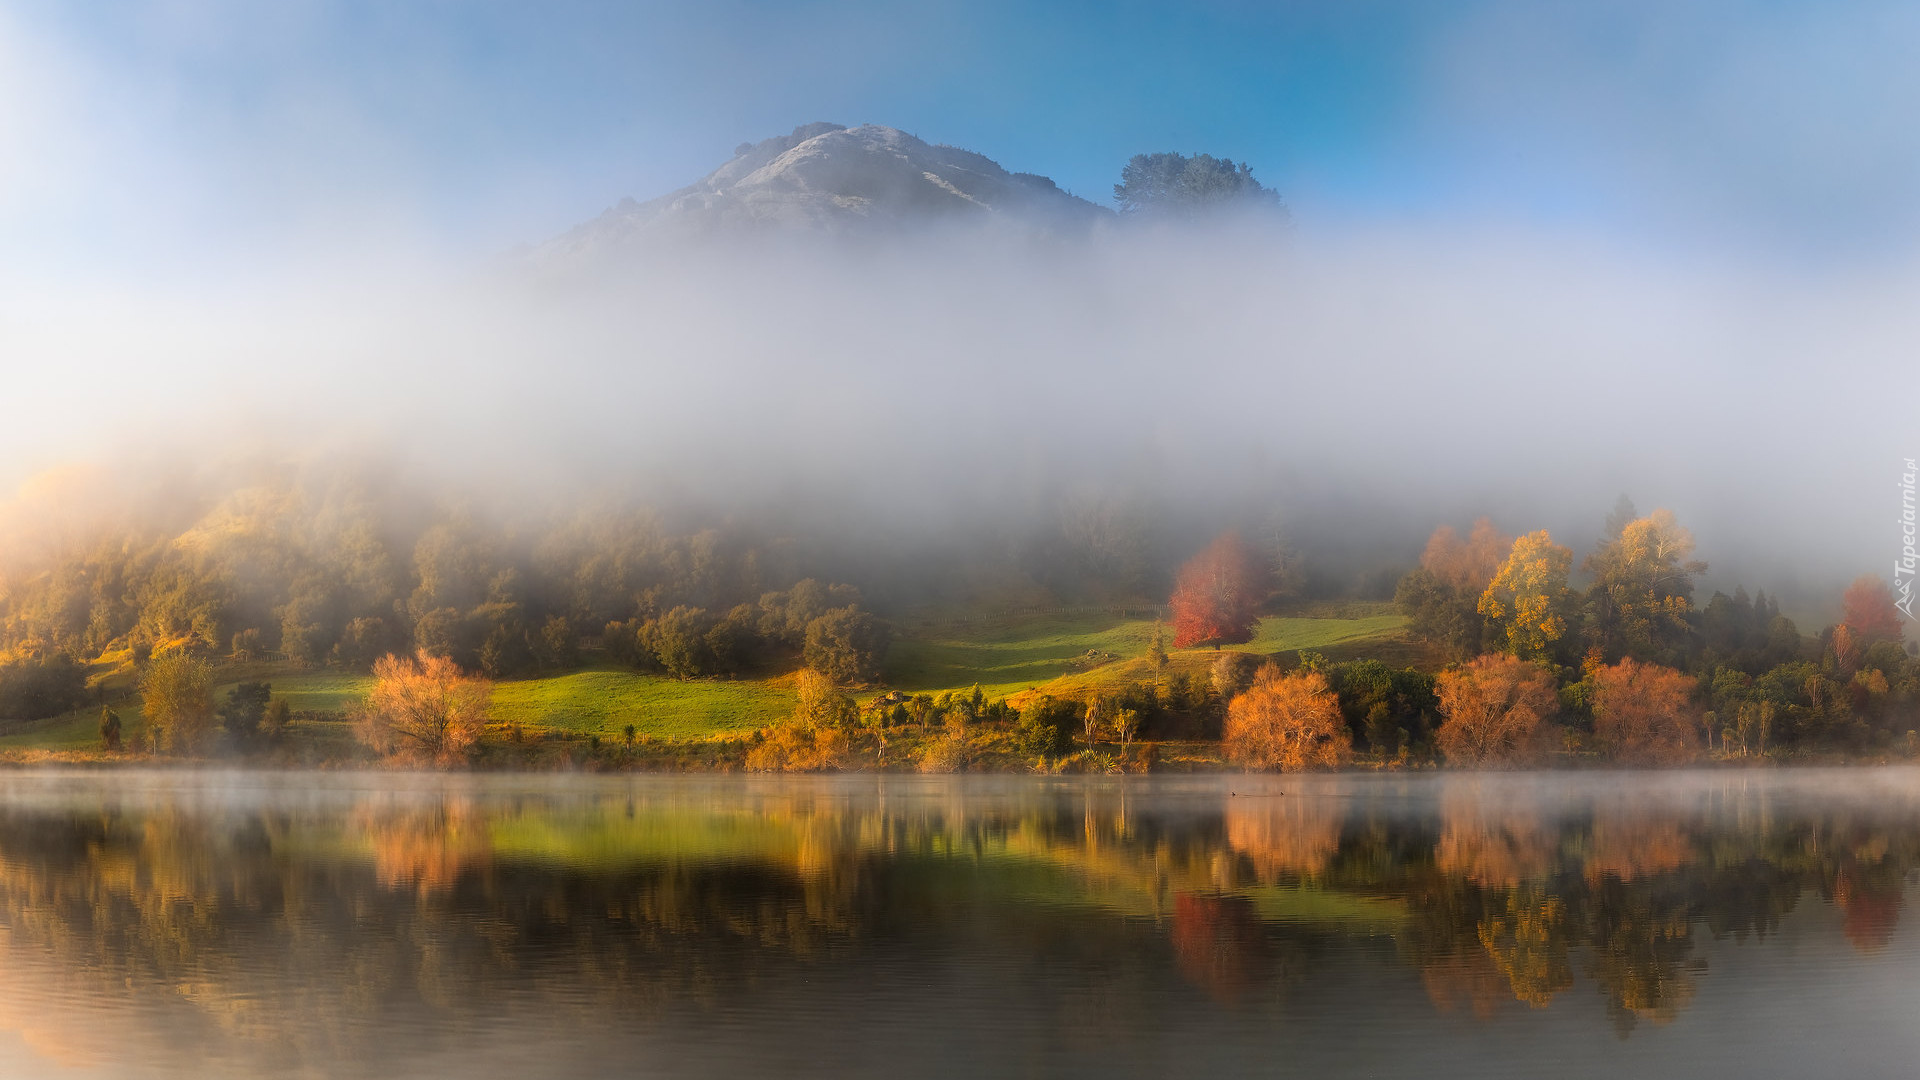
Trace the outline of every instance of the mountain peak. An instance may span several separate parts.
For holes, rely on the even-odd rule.
[[[1080,231],[1112,215],[1110,211],[1062,191],[1046,176],[1010,172],[980,153],[928,142],[898,129],[870,124],[853,127],[818,121],[797,127],[789,134],[738,146],[733,158],[696,183],[648,202],[627,199],[594,219],[543,245],[539,255],[563,260],[621,254],[656,241],[801,229],[836,231],[889,230],[930,223],[980,221],[1043,232]]]

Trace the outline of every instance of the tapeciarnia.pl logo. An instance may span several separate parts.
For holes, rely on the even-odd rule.
[[[1902,555],[1894,563],[1894,581],[1897,607],[1911,620],[1915,618],[1913,609],[1914,595],[1913,589],[1916,570],[1916,516],[1915,485],[1917,469],[1915,459],[1906,457],[1901,478],[1902,509],[1900,522],[1902,533]]]

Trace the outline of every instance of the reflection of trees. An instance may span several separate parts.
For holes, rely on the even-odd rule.
[[[1258,881],[1267,885],[1286,877],[1317,877],[1324,872],[1339,849],[1344,812],[1342,806],[1331,798],[1296,797],[1230,798],[1225,813],[1226,841],[1231,850],[1248,861]]]
[[[1483,887],[1509,887],[1546,878],[1554,868],[1559,836],[1552,822],[1544,820],[1530,801],[1473,789],[1449,790],[1441,805],[1442,834],[1434,853],[1436,865],[1446,876],[1461,878]]]
[[[425,893],[451,888],[462,875],[485,867],[491,856],[491,839],[486,820],[475,808],[471,799],[450,799],[438,805],[408,807],[380,814],[364,806],[356,816],[356,824],[369,840],[374,856],[374,875],[379,884],[390,887],[413,886]]]
[[[1463,1008],[1470,1010],[1476,1018],[1487,1019],[1494,1015],[1501,1004],[1514,998],[1510,983],[1485,950],[1464,950],[1431,959],[1420,967],[1423,984],[1434,1005],[1444,1013]]]
[[[1683,834],[1680,824],[1670,816],[1628,813],[1613,809],[1596,816],[1588,835],[1584,870],[1589,882],[1597,883],[1610,876],[1628,882],[1677,870],[1693,860],[1692,842]]]
[[[1672,1020],[1694,992],[1694,967],[1688,964],[1692,949],[1687,897],[1668,882],[1631,884],[1610,878],[1589,894],[1589,933],[1593,947],[1589,972],[1607,996],[1609,1011],[1621,1033],[1629,1032],[1637,1018],[1663,1023]]]
[[[1508,892],[1501,910],[1485,918],[1479,925],[1478,936],[1498,971],[1506,978],[1516,999],[1534,1007],[1545,1007],[1554,995],[1572,985],[1572,972],[1568,957],[1570,935],[1564,901],[1535,887],[1523,887]]]
[[[1856,948],[1862,951],[1876,951],[1889,943],[1898,921],[1903,893],[1903,874],[1896,868],[1889,868],[1882,864],[1864,865],[1855,863],[1842,866],[1836,873],[1832,889],[1833,902],[1843,915],[1842,930]]]
[[[503,799],[470,794],[365,793],[329,805],[251,806],[134,799],[74,814],[0,805],[0,953],[18,970],[54,971],[77,984],[47,991],[90,1001],[124,1000],[155,1021],[141,1038],[185,1061],[210,1039],[248,1041],[255,1072],[345,1058],[341,1071],[378,1071],[362,1029],[371,1017],[419,1016],[424,1031],[451,1032],[509,1007],[603,1026],[689,1002],[719,1003],[774,973],[908,941],[944,949],[1018,940],[1086,960],[1141,991],[1188,982],[1218,1001],[1247,1003],[1306,965],[1347,963],[1388,933],[1440,1011],[1484,1017],[1508,1001],[1543,1007],[1589,976],[1621,1028],[1674,1017],[1704,984],[1692,934],[1767,938],[1810,889],[1831,898],[1855,947],[1882,948],[1896,928],[1907,871],[1920,863],[1920,830],[1896,811],[1844,814],[1771,807],[1750,793],[1722,803],[1639,804],[1601,797],[1543,802],[1536,787],[1452,781],[1415,814],[1388,800],[1302,796],[1156,800],[1120,784],[978,788],[941,781],[895,799],[798,781],[704,793]],[[81,1060],[112,1052],[111,1023],[37,1017],[36,1038]],[[1128,1016],[1130,990],[1113,990],[1098,1015]]]
[[[1180,970],[1191,982],[1207,990],[1217,1001],[1230,1002],[1239,999],[1261,980],[1268,960],[1264,931],[1251,903],[1242,897],[1185,893],[1176,896],[1171,933],[1173,951]]]

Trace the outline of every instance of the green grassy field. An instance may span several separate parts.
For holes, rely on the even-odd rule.
[[[1038,690],[1059,696],[1151,677],[1145,659],[1156,627],[1152,620],[1095,613],[1076,615],[1044,615],[933,625],[904,633],[892,646],[884,675],[889,686],[915,694],[967,689],[977,682],[990,699]],[[1350,612],[1339,618],[1292,616],[1262,618],[1252,642],[1227,648],[1262,655],[1301,650],[1321,651],[1338,660],[1378,655],[1383,659],[1410,647],[1402,632],[1404,617],[1381,606]],[[1172,651],[1169,665],[1176,671],[1196,671],[1212,665],[1214,649]],[[1091,667],[1075,662],[1091,650],[1111,654],[1115,661]]]
[[[1155,626],[1148,620],[1098,615],[1038,616],[991,621],[963,622],[903,634],[890,648],[883,677],[890,687],[914,694],[966,689],[978,683],[989,698],[999,698],[1035,687],[1076,671],[1073,660],[1094,649],[1127,658],[1147,653]]]
[[[766,681],[739,680],[679,680],[620,669],[591,669],[545,678],[497,683],[493,711],[497,723],[517,723],[529,731],[563,731],[617,737],[626,724],[634,724],[639,732],[655,738],[681,739],[754,730],[792,714],[796,700],[789,677]]]
[[[619,668],[594,668],[545,677],[496,683],[492,711],[496,724],[517,724],[527,733],[560,732],[617,737],[628,723],[650,737],[676,739],[756,729],[792,713],[795,699],[788,679],[761,681],[678,680]],[[345,711],[364,698],[373,681],[367,674],[297,673],[279,676],[261,675],[296,710]],[[223,696],[232,683],[216,691]]]

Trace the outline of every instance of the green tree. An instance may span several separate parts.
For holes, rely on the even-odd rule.
[[[1282,213],[1279,194],[1255,181],[1250,165],[1204,154],[1189,157],[1178,153],[1135,154],[1123,169],[1120,183],[1115,185],[1114,197],[1124,215],[1162,217],[1191,220],[1223,209],[1243,208]]]
[[[803,659],[807,666],[823,673],[842,685],[868,682],[878,678],[889,636],[885,627],[866,612],[854,605],[825,611],[806,625]]]
[[[249,746],[259,738],[271,698],[271,685],[263,682],[243,682],[228,691],[227,698],[215,711],[230,742],[239,748]]]

